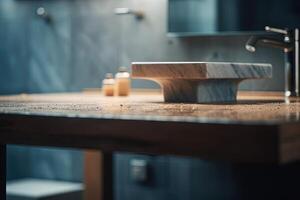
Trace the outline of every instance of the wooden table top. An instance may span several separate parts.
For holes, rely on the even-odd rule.
[[[300,122],[300,98],[292,98],[289,103],[285,101],[284,97],[280,96],[276,93],[241,93],[238,97],[238,102],[233,104],[196,104],[174,103],[164,103],[162,94],[155,92],[150,92],[149,94],[141,92],[137,92],[129,97],[106,97],[102,95],[93,93],[34,94],[30,95],[25,94],[9,96],[0,96],[0,113],[8,113],[40,115],[48,115],[72,117],[72,116],[83,117],[118,119],[130,119],[145,120],[195,122],[236,124],[237,123],[274,124],[278,124],[296,122]]]
[[[295,161],[300,159],[300,98],[291,98],[288,103],[279,93],[239,93],[237,104],[177,104],[163,103],[163,98],[161,94],[156,92],[139,92],[127,97],[105,97],[96,93],[41,94],[31,95],[24,94],[12,96],[0,96],[0,142],[7,143],[88,148],[98,148],[109,151],[125,151],[145,153],[183,155],[201,157],[207,159],[218,159],[239,162],[262,162],[283,163]]]

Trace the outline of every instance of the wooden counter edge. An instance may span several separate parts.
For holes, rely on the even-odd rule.
[[[287,163],[295,161],[300,159],[300,124],[298,123],[291,123],[287,124],[284,124],[279,127],[279,162],[282,163]]]
[[[279,127],[275,125],[245,125],[223,124],[204,124],[185,122],[169,122],[126,120],[91,119],[87,118],[80,119],[76,118],[62,117],[14,115],[6,115],[0,114],[0,142],[11,144],[40,145],[62,147],[70,147],[86,149],[100,149],[111,152],[116,151],[156,154],[187,156],[197,157],[205,159],[218,160],[225,160],[233,162],[254,162],[258,163],[269,162],[277,162],[286,161],[287,154],[282,154],[282,158],[278,160],[278,137]],[[299,159],[300,157],[293,156],[288,160],[295,159]]]

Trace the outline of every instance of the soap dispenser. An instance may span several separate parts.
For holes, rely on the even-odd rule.
[[[114,96],[115,82],[114,77],[113,79],[113,74],[109,73],[107,73],[104,80],[102,82],[102,86],[103,94],[106,96]]]
[[[128,96],[130,92],[130,76],[129,72],[128,72],[126,67],[120,67],[118,73],[116,73],[115,78],[115,89],[116,95],[121,96]]]

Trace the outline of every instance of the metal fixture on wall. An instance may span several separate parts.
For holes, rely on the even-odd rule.
[[[260,41],[264,45],[276,48],[280,48],[284,51],[285,59],[285,97],[294,96],[299,96],[300,82],[299,78],[300,74],[299,67],[299,29],[293,29],[293,30],[273,28],[266,26],[265,29],[268,32],[277,33],[277,35],[263,36],[254,36],[250,37],[245,46],[248,51],[252,52],[256,52],[256,46]],[[282,37],[283,34],[283,39]]]
[[[116,15],[126,15],[130,14],[135,16],[136,18],[140,20],[144,18],[144,12],[137,10],[133,10],[129,8],[116,8],[114,12],[115,12]]]
[[[45,20],[46,23],[52,23],[52,18],[50,14],[49,16],[49,14],[44,7],[40,7],[36,9],[36,15],[42,19]]]
[[[137,183],[147,183],[145,182],[149,181],[149,165],[147,161],[142,159],[133,159],[131,160],[130,161],[130,175],[132,180]]]

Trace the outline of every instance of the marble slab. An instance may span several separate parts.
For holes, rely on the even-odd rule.
[[[163,90],[165,102],[179,102],[204,103],[227,102],[234,102],[236,101],[238,86],[240,82],[246,79],[253,79],[272,78],[272,65],[263,63],[232,63],[210,62],[132,62],[132,77],[136,78],[152,80],[160,84]]]

